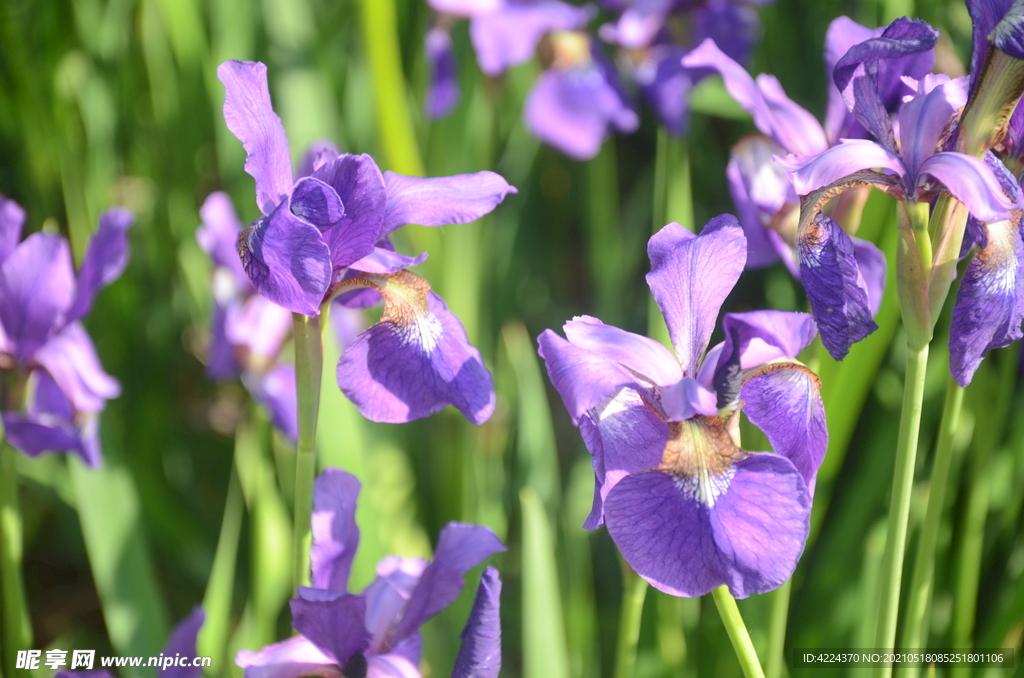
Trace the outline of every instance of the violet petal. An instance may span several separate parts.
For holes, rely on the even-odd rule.
[[[470,20],[470,35],[481,70],[488,76],[498,76],[510,67],[527,61],[533,57],[535,49],[543,36],[548,32],[577,30],[584,27],[592,15],[592,9],[588,7],[576,7],[558,0],[535,0],[528,3],[500,3],[496,11],[475,13]]]
[[[752,269],[765,267],[778,261],[779,255],[768,234],[766,226],[783,209],[792,190],[791,184],[785,170],[771,158],[784,150],[768,138],[760,135],[750,135],[741,139],[732,149],[726,171],[730,192],[747,241],[747,255],[746,268]]]
[[[483,572],[473,606],[465,627],[460,635],[461,644],[452,673],[452,678],[498,678],[501,666],[501,641],[500,598],[502,583],[495,568],[488,566]]]
[[[50,375],[69,399],[77,412],[98,413],[104,409],[107,400],[120,396],[120,387],[117,381],[103,370],[93,344],[81,323],[76,321],[66,327],[36,352],[35,359]]]
[[[257,652],[246,650],[239,650],[235,658],[236,665],[244,669],[244,678],[301,678],[305,676],[321,676],[327,678],[341,678],[340,668],[333,659],[325,654],[315,645],[303,636],[294,636],[281,642],[266,646]]]
[[[196,649],[197,636],[205,621],[205,614],[201,607],[197,605],[193,608],[192,612],[174,627],[163,650],[164,655],[170,657],[180,655],[184,658],[197,658]],[[176,666],[157,669],[157,678],[197,678],[203,674],[202,667],[191,666],[191,660],[188,666]]]
[[[380,236],[388,235],[406,224],[435,227],[450,224],[464,224],[474,221],[491,212],[507,195],[518,193],[517,189],[509,184],[498,174],[489,171],[432,178],[409,177],[388,171],[384,175],[387,199],[384,221]]]
[[[297,399],[294,366],[278,366],[265,374],[247,373],[243,375],[243,382],[251,394],[269,414],[272,425],[294,444],[298,441]]]
[[[890,170],[901,177],[905,177],[907,172],[900,157],[880,144],[867,140],[845,140],[820,154],[806,159],[789,157],[779,160],[789,173],[797,193],[802,196],[833,183],[858,171],[882,168]]]
[[[238,238],[243,226],[228,195],[223,192],[214,192],[209,195],[200,209],[202,225],[196,232],[196,238],[200,246],[211,258],[216,266],[229,270],[235,277],[238,287],[242,289],[251,287],[238,252]]]
[[[359,529],[355,521],[355,515],[360,484],[355,476],[336,468],[326,468],[315,481],[314,488],[312,523],[313,540],[310,555],[312,571],[312,584],[315,588],[346,592],[352,563],[359,541]]]
[[[129,254],[127,230],[134,222],[135,216],[125,208],[110,208],[100,215],[98,229],[91,237],[77,277],[76,296],[65,317],[65,323],[84,317],[89,311],[94,297],[100,287],[108,285],[119,277],[127,265]]]
[[[20,239],[25,218],[25,211],[14,201],[0,195],[0,265],[14,251]]]
[[[869,308],[872,318],[878,314],[883,298],[886,284],[887,266],[885,255],[877,246],[870,242],[851,236],[857,267],[865,282]]]
[[[377,165],[369,155],[344,154],[322,167],[313,175],[333,188],[344,205],[345,215],[338,224],[324,234],[324,240],[329,245],[332,270],[336,271],[346,267],[372,252],[381,232],[386,202],[386,191],[383,178]]]
[[[314,225],[321,233],[335,226],[345,216],[345,208],[339,196],[333,188],[314,176],[300,178],[296,183],[291,196],[290,207],[293,214],[301,219]]]
[[[344,667],[352,656],[367,649],[369,645],[369,633],[365,628],[366,608],[366,596],[304,587],[298,589],[298,597],[291,600],[292,626],[338,665]]]
[[[1011,211],[1021,207],[1020,203],[1006,195],[997,178],[983,160],[966,154],[951,152],[941,152],[930,157],[921,165],[920,175],[929,174],[942,183],[954,197],[963,202],[973,216],[984,222],[998,221],[1011,218]]]
[[[427,32],[425,39],[425,54],[430,67],[430,78],[424,104],[424,112],[427,117],[434,119],[446,117],[454,108],[460,99],[460,90],[458,80],[458,62],[448,30],[440,27],[432,27]]]

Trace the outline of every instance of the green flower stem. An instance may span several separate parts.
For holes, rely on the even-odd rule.
[[[913,478],[917,450],[929,348],[926,344],[921,348],[908,347],[906,372],[902,410],[898,438],[885,548],[880,576],[879,604],[875,640],[875,647],[882,649],[894,647]],[[878,678],[891,677],[892,665],[875,668],[872,674]]]
[[[590,264],[591,279],[597,291],[599,316],[614,324],[621,317],[625,276],[618,185],[618,169],[614,140],[603,143],[600,153],[586,164],[587,188],[588,259]]]
[[[22,520],[18,500],[18,477],[16,468],[17,452],[4,442],[0,441],[0,567],[2,579],[3,632],[3,668],[7,676],[15,677],[15,662],[17,651],[32,648],[32,631],[22,576],[23,537],[22,532]]]
[[[772,594],[771,614],[769,632],[769,644],[766,665],[766,678],[783,678],[784,650],[791,592],[791,579],[789,579]]]
[[[295,371],[298,412],[298,445],[297,449],[294,504],[293,561],[293,582],[296,587],[309,584],[310,579],[309,556],[313,488],[316,466],[315,442],[320,398],[323,356],[320,316],[311,317],[300,314],[293,314],[293,329],[295,352]]]
[[[926,647],[927,630],[926,615],[930,602],[934,571],[936,542],[941,524],[945,495],[951,464],[952,454],[963,402],[964,389],[950,375],[938,438],[930,484],[926,513],[916,555],[910,590],[910,598],[905,617],[901,647],[908,648]],[[918,675],[917,667],[903,666],[897,671],[897,675],[910,677]]]
[[[637,650],[643,610],[646,594],[649,587],[648,582],[634,572],[627,564],[623,563],[623,597],[620,617],[614,678],[631,678],[634,674]]]
[[[736,602],[725,584],[712,591],[712,595],[744,674],[745,678],[764,678],[764,673]]]
[[[672,137],[662,126],[658,130],[655,164],[655,180],[652,216],[653,214],[652,232],[656,232],[670,222],[675,222],[691,231],[695,230],[689,156],[687,145],[684,139]],[[649,297],[648,335],[666,345],[670,345],[670,338],[666,323],[654,299]]]

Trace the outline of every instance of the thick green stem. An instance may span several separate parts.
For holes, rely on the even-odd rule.
[[[17,493],[18,488],[16,464],[18,453],[7,444],[0,442],[0,574],[2,578],[3,630],[3,668],[8,677],[19,675],[15,671],[16,651],[31,649],[32,631],[22,576],[22,563],[23,547],[22,522]]]
[[[901,648],[925,648],[928,630],[926,615],[930,602],[934,571],[936,543],[940,527],[954,444],[957,432],[963,400],[964,389],[950,376],[939,432],[930,485],[926,513],[918,546],[911,583],[909,603],[905,617]],[[910,677],[918,675],[917,667],[904,665],[897,671],[897,675]]]
[[[744,674],[745,678],[764,678],[764,674],[753,645],[735,600],[725,584],[712,591],[712,595]]]
[[[624,564],[623,569],[624,574],[622,607],[620,617],[616,657],[615,678],[631,678],[634,674],[637,650],[643,610],[646,594],[649,587],[648,582],[634,572],[629,566]]]
[[[294,504],[293,559],[293,582],[295,586],[308,585],[310,580],[309,557],[313,488],[316,465],[315,441],[319,408],[323,355],[320,317],[293,314],[293,329],[295,352],[295,371],[298,417],[298,440],[296,466]]]
[[[769,634],[769,645],[766,666],[766,678],[782,678],[784,664],[784,649],[791,591],[791,579],[789,579],[773,593]]]
[[[874,646],[881,650],[894,647],[903,569],[910,504],[917,450],[927,364],[928,344],[920,348],[908,347],[907,364],[902,410],[898,438],[886,538],[886,544],[880,575],[878,616]],[[890,665],[876,668],[872,674],[879,678],[888,678],[893,670]]]

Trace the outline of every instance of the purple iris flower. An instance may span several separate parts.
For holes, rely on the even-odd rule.
[[[20,242],[25,213],[16,203],[0,195],[0,369],[14,373],[2,402],[5,437],[11,445],[33,457],[43,452],[75,452],[92,467],[101,464],[97,417],[107,400],[120,395],[120,384],[103,370],[94,347],[80,320],[88,313],[98,289],[118,279],[128,262],[127,231],[135,217],[123,208],[108,209],[100,216],[98,229],[91,238],[76,278],[68,242],[57,234],[37,232]],[[28,394],[27,403],[19,402],[21,394]]]
[[[477,425],[489,417],[494,405],[493,386],[478,351],[469,344],[463,327],[425,280],[403,269],[421,263],[427,254],[412,258],[395,252],[389,235],[408,223],[430,226],[469,223],[492,211],[514,188],[493,171],[436,178],[411,177],[380,171],[370,156],[342,154],[325,145],[301,167],[297,181],[293,178],[287,138],[270,102],[264,64],[229,60],[217,71],[226,88],[225,120],[247,150],[246,171],[256,179],[257,202],[265,215],[243,231],[238,243],[243,267],[254,288],[267,299],[293,312],[316,315],[324,302],[353,287],[368,287],[372,292],[345,301],[359,305],[384,298],[384,315],[380,322],[356,338],[338,363],[338,385],[368,419],[386,422],[403,422],[429,415],[452,403]]]
[[[505,547],[489,528],[451,522],[441,532],[433,561],[387,557],[377,566],[377,577],[360,595],[345,592],[360,533],[354,519],[360,481],[342,470],[327,468],[315,482],[311,558],[313,587],[301,587],[291,603],[293,626],[299,635],[254,652],[241,650],[235,662],[244,669],[246,678],[296,678],[313,674],[328,677],[361,675],[370,678],[422,678],[419,669],[422,641],[419,630],[423,623],[456,600],[461,590],[465,573]],[[491,567],[483,575],[478,595],[463,635],[463,644],[456,665],[455,678],[496,678],[500,664],[500,623],[498,615],[500,581]]]
[[[593,510],[583,527],[594,529],[603,523],[630,566],[659,590],[679,596],[700,596],[725,583],[737,598],[779,587],[793,573],[806,541],[815,476],[827,448],[827,428],[816,376],[794,358],[815,337],[815,322],[808,314],[762,311],[724,315],[725,341],[705,353],[722,304],[744,269],[746,239],[734,216],[724,215],[711,220],[698,236],[672,223],[651,237],[648,247],[652,268],[646,279],[668,325],[675,356],[656,341],[609,326],[592,317],[578,317],[564,325],[565,339],[548,329],[538,339],[549,375],[592,454],[596,478]],[[738,418],[740,410],[767,435],[775,454],[744,451],[738,444]]]
[[[457,104],[461,95],[458,83],[458,65],[453,43],[446,27],[435,26],[428,30],[425,40],[425,51],[431,72],[430,79],[424,106],[424,112],[430,118],[434,119],[446,117]]]
[[[180,664],[184,659],[187,666],[157,666],[157,678],[199,678],[203,673],[203,666],[193,666],[192,662],[197,659],[196,646],[198,634],[205,621],[205,615],[201,607],[196,606],[189,615],[179,622],[172,630],[161,656],[170,659],[174,659]],[[54,678],[115,678],[108,670],[102,669],[91,671],[58,671]]]

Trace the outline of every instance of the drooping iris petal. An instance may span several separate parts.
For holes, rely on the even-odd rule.
[[[97,413],[103,410],[106,401],[120,395],[120,387],[117,381],[103,370],[92,342],[82,325],[76,321],[63,329],[35,353],[34,360],[46,370],[73,404],[76,411],[86,413]]]
[[[22,242],[0,265],[0,322],[19,362],[27,359],[43,346],[60,323],[66,310],[72,302],[75,286],[70,251],[66,241],[56,234],[35,233]]]
[[[331,280],[331,252],[321,238],[319,230],[315,226],[293,215],[286,199],[269,215],[258,220],[242,234],[239,244],[244,269],[257,291],[271,301],[291,311],[311,316],[319,314],[319,307]]]
[[[522,3],[501,3],[495,11],[475,13],[470,20],[470,35],[481,70],[488,76],[498,76],[509,67],[522,63],[531,59],[541,38],[548,32],[577,30],[584,27],[592,15],[592,9],[588,7],[576,7],[558,0],[530,0]]]
[[[709,222],[698,237],[677,224],[669,224],[653,236],[648,243],[648,253],[651,263],[651,270],[646,279],[653,295],[666,320],[674,348],[685,375],[695,377],[699,359],[707,346],[721,305],[735,284],[744,268],[747,248],[745,238],[736,218],[731,215],[720,215]]]
[[[900,157],[880,144],[867,140],[846,140],[818,155],[807,159],[802,159],[791,156],[778,159],[779,163],[788,170],[797,194],[805,195],[859,171],[881,168],[889,170],[903,178],[907,175],[907,171]]]
[[[494,533],[487,527],[453,522],[442,529],[433,559],[423,571],[401,619],[391,635],[393,642],[402,639],[412,634],[428,619],[455,601],[464,586],[463,578],[466,572],[496,553],[503,552],[506,548]]]
[[[857,267],[865,281],[869,309],[872,317],[877,315],[882,302],[886,283],[887,263],[884,253],[873,243],[851,236]]]
[[[202,225],[196,232],[196,237],[200,246],[211,258],[216,266],[230,271],[234,275],[238,289],[250,288],[251,284],[242,266],[242,262],[238,252],[238,237],[243,228],[229,196],[223,192],[215,192],[208,196],[200,210]]]
[[[290,601],[293,628],[312,643],[336,664],[342,667],[357,653],[362,652],[369,647],[369,634],[365,626],[366,610],[366,596],[349,594],[341,591],[331,591],[314,588],[298,587],[298,597]]]
[[[985,242],[975,254],[965,270],[953,310],[950,328],[950,371],[961,386],[969,385],[985,353],[989,350],[1005,346],[1022,337],[1021,324],[1024,319],[1024,248],[1020,228],[1020,218],[987,224]]]
[[[493,384],[478,351],[471,346],[460,322],[423,279],[406,270],[390,276],[365,275],[361,277],[384,296],[385,306],[381,321],[356,338],[340,359],[337,370],[338,386],[366,417],[374,421],[398,423],[426,417],[451,403],[473,423],[480,424],[491,416],[495,403]]]
[[[295,216],[316,226],[319,231],[323,232],[337,224],[343,217],[346,209],[336,191],[330,186],[313,176],[300,178],[294,186],[290,201],[290,209]]]
[[[369,155],[344,154],[322,167],[313,175],[333,188],[345,206],[345,216],[323,236],[329,247],[332,269],[337,271],[372,253],[377,240],[383,235],[381,231],[386,202],[386,191],[383,178],[377,165]]]
[[[500,599],[502,584],[496,569],[488,565],[482,575],[474,603],[465,627],[460,635],[461,644],[452,673],[452,678],[498,678],[501,666],[501,642]]]
[[[96,467],[101,463],[98,441],[90,440],[96,431],[86,429],[76,424],[72,404],[46,371],[37,370],[32,373],[34,381],[34,394],[26,413],[7,412],[3,414],[6,440],[15,448],[31,456],[35,456],[43,452],[77,452],[89,466]]]
[[[727,342],[722,355],[732,355],[734,348],[738,352],[741,369],[749,369],[777,359],[794,359],[816,337],[817,329],[813,317],[805,313],[773,311],[753,311],[741,313],[729,313],[724,316],[723,327]]]
[[[977,219],[987,222],[998,221],[1011,218],[1011,211],[1021,207],[1020,203],[1008,197],[1001,187],[999,181],[982,159],[960,153],[943,152],[930,156],[920,167],[920,175],[930,175],[942,183],[952,195],[962,202]]]
[[[370,273],[383,275],[396,273],[401,270],[416,266],[426,260],[428,254],[424,252],[415,257],[411,257],[399,254],[392,250],[377,246],[372,253],[355,262],[349,267],[355,275],[362,273]],[[378,296],[373,303],[380,301]]]
[[[425,37],[425,52],[430,68],[430,78],[424,104],[424,112],[427,117],[436,119],[446,117],[460,100],[460,93],[457,72],[458,63],[449,32],[442,27],[431,27]]]
[[[349,575],[359,540],[359,529],[355,521],[356,507],[360,484],[356,477],[338,469],[326,468],[316,480],[314,486],[312,525],[313,542],[310,554],[313,587],[338,591],[347,591]]]
[[[100,215],[98,230],[92,235],[78,274],[75,298],[65,316],[65,323],[85,317],[90,309],[94,297],[99,288],[109,284],[119,277],[127,265],[129,254],[127,230],[134,222],[134,215],[125,208],[110,208]]]
[[[267,69],[264,63],[228,60],[217,68],[218,77],[226,88],[224,115],[228,128],[242,143],[247,153],[245,169],[256,181],[257,203],[264,215],[270,215],[291,192],[293,184],[290,151],[286,135],[280,120],[272,108],[266,76]]]
[[[747,242],[747,268],[760,268],[770,265],[779,259],[779,254],[766,228],[785,206],[789,200],[796,204],[798,200],[784,169],[771,158],[784,150],[768,138],[760,135],[750,135],[741,139],[732,149],[726,171],[729,187]]]
[[[197,658],[196,649],[197,636],[205,621],[205,615],[201,607],[195,606],[191,613],[174,627],[163,650],[163,654],[168,657]],[[192,661],[186,661],[187,666],[170,666],[166,668],[161,667],[157,669],[157,678],[197,678],[203,673],[202,666],[192,666]]]
[[[303,636],[295,636],[284,641],[267,646],[256,652],[245,650],[238,651],[235,658],[236,664],[243,669],[245,678],[301,678],[305,676],[321,676],[327,678],[341,678],[341,672],[334,660]]]
[[[14,251],[20,240],[26,212],[14,201],[0,195],[0,265]]]
[[[858,267],[853,244],[849,236],[831,219],[819,213],[805,234],[801,234],[798,243],[801,279],[808,296],[822,341],[832,357],[840,361],[848,352],[850,346],[875,331],[877,327],[874,321],[866,282]]]
[[[243,374],[243,382],[250,393],[264,408],[270,416],[272,425],[294,443],[298,440],[297,402],[294,366],[279,366],[264,374],[257,374],[249,372]]]
[[[856,44],[880,35],[883,29],[873,30],[862,25],[845,16],[839,16],[830,23],[825,36],[824,57],[828,97],[825,116],[824,129],[830,144],[834,144],[841,138],[862,138],[867,132],[849,112],[840,90],[834,85],[833,74],[837,62]]]
[[[498,174],[489,171],[433,178],[410,177],[387,171],[384,175],[387,196],[385,217],[381,233],[382,238],[408,223],[431,227],[452,224],[462,224],[474,221],[491,212],[507,195],[518,193],[517,189],[509,184]]]

